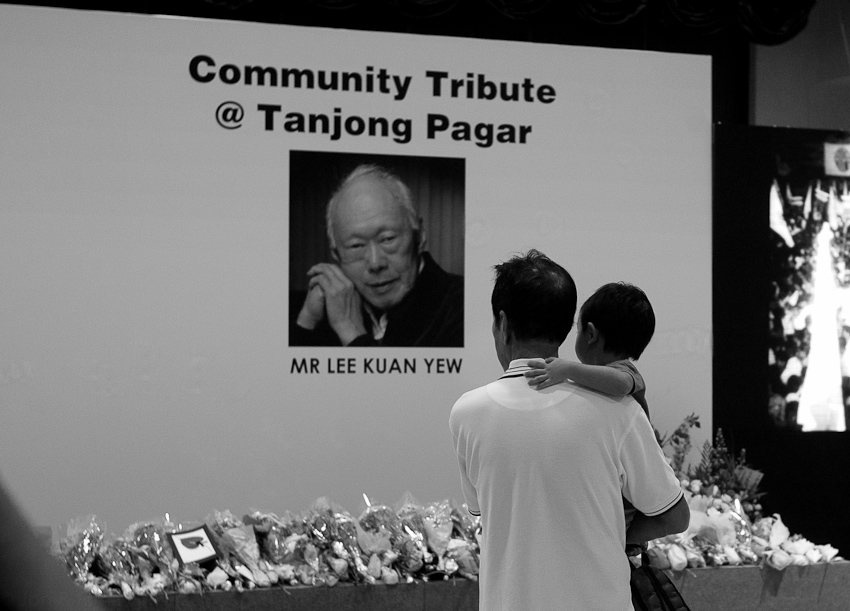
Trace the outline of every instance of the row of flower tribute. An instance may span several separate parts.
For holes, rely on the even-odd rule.
[[[372,503],[364,494],[366,509],[356,517],[325,499],[319,499],[305,513],[279,515],[255,511],[239,519],[228,511],[215,512],[196,528],[176,528],[169,519],[133,524],[119,537],[106,537],[93,517],[71,523],[56,552],[67,565],[72,577],[94,595],[155,596],[164,592],[195,593],[216,589],[239,590],[279,586],[332,586],[340,582],[363,584],[389,584],[459,577],[477,581],[480,525],[463,507],[449,500],[421,505],[409,494],[394,507]],[[690,428],[700,426],[696,416],[689,416],[671,436],[659,439],[680,479],[691,509],[691,524],[685,533],[650,542],[647,552],[653,565],[674,570],[737,564],[759,565],[780,570],[791,564],[812,564],[838,560],[837,550],[829,545],[817,545],[789,532],[778,515],[763,517],[758,488],[761,474],[745,466],[744,456],[732,457],[719,431],[713,444],[706,443],[699,466],[684,468],[684,461],[690,450]]]

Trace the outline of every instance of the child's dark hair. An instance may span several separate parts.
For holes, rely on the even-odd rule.
[[[623,282],[604,284],[582,305],[579,315],[579,323],[584,329],[588,323],[593,323],[605,341],[605,350],[626,354],[629,358],[638,359],[652,338],[655,328],[655,317],[653,309],[644,291],[633,285]]]

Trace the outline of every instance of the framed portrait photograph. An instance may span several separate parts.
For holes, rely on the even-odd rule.
[[[464,159],[306,151],[290,151],[290,331],[289,346],[464,347]],[[351,302],[355,304],[342,321],[340,311]]]

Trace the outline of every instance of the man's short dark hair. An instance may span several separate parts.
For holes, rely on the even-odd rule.
[[[499,311],[504,311],[514,336],[520,340],[542,339],[560,344],[565,340],[572,326],[577,303],[576,287],[572,277],[564,268],[535,249],[525,254],[519,254],[504,262],[494,266],[496,277],[491,302],[494,318],[499,318]]]
[[[652,338],[655,328],[655,317],[653,309],[644,291],[634,285],[623,282],[604,284],[589,298],[585,301],[580,310],[579,323],[583,327],[592,322],[605,341],[605,350],[624,354],[633,359],[638,359]]]

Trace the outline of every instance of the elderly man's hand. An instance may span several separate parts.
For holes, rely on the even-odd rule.
[[[319,323],[325,318],[325,299],[323,291],[319,285],[311,283],[305,300],[297,319],[298,326],[310,330],[314,330]]]
[[[339,337],[343,346],[348,345],[357,337],[367,332],[362,315],[362,299],[353,284],[336,264],[320,263],[307,270],[310,277],[308,295],[298,320],[298,324],[307,328],[314,328],[326,315],[329,323]],[[307,324],[302,324],[302,316]],[[312,327],[307,325],[312,323]]]

